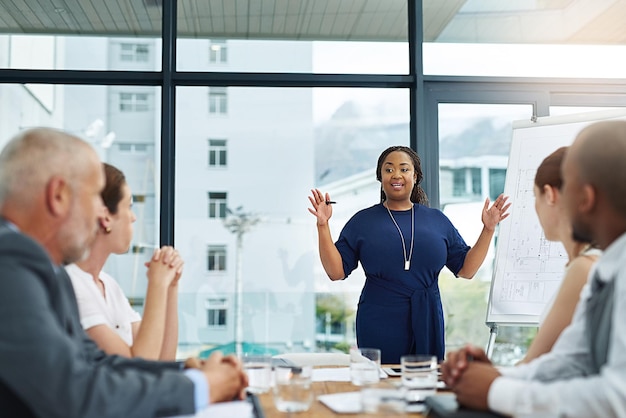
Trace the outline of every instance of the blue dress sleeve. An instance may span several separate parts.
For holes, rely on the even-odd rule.
[[[448,248],[446,267],[456,276],[458,276],[458,272],[462,269],[467,254],[471,247],[468,246],[457,230],[448,218],[441,212],[442,217],[444,217],[447,224],[446,241]]]
[[[359,259],[359,232],[360,228],[357,221],[353,216],[346,224],[342,230],[338,239],[335,244],[342,258],[344,274],[344,278],[348,277],[350,273],[357,268]]]

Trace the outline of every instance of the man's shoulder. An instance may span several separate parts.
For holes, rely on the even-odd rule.
[[[26,235],[12,229],[4,224],[0,224],[0,261],[5,263],[10,262],[26,263],[34,265],[41,263],[47,267],[52,267],[51,262],[43,247],[34,240]]]

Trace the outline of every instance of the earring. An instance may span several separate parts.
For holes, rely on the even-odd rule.
[[[111,232],[111,228],[107,226],[106,228],[105,226],[105,233],[107,233],[107,234]]]

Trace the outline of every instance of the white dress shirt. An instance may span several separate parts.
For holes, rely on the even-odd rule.
[[[502,376],[496,379],[492,384],[488,394],[488,405],[492,410],[517,417],[626,417],[626,233],[609,246],[590,272],[591,277],[597,272],[601,280],[608,282],[615,279],[614,307],[612,314],[612,328],[607,362],[601,369],[599,374],[589,376],[592,369],[589,356],[590,346],[586,332],[585,310],[590,286],[585,286],[570,326],[565,329],[550,352],[525,365],[501,370]]]

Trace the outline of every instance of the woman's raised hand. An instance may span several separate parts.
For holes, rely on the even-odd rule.
[[[326,224],[332,215],[332,205],[325,202],[331,202],[330,196],[327,192],[324,196],[320,190],[316,189],[311,189],[312,195],[308,197],[310,202],[311,202],[312,208],[308,208],[310,213],[317,217],[317,224],[321,226]]]
[[[491,206],[489,208],[489,198],[486,198],[482,213],[482,221],[485,227],[489,230],[494,230],[497,224],[509,216],[509,213],[506,213],[512,203],[507,203],[508,197],[503,194],[500,194]]]

